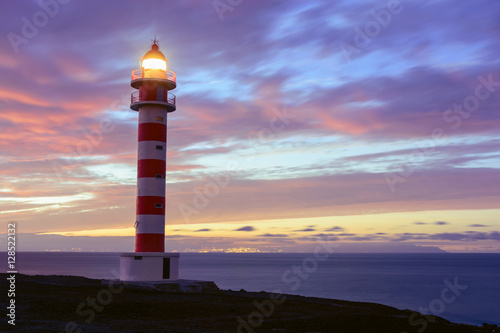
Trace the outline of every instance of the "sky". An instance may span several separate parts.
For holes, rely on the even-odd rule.
[[[5,246],[7,223],[15,220],[19,251],[133,251],[136,190],[137,112],[130,110],[130,75],[156,36],[170,68],[177,73],[177,110],[168,117],[166,251],[260,251],[309,252],[325,241],[337,244],[339,252],[500,252],[500,6],[493,0],[462,2],[448,0],[364,1],[286,1],[210,0],[164,1],[112,0],[108,1],[46,0],[42,1],[2,1],[0,52],[0,219],[5,226],[0,239]]]

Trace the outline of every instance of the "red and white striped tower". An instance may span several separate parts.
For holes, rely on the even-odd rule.
[[[144,56],[140,68],[132,72],[131,86],[139,91],[132,93],[131,109],[139,112],[138,141],[138,170],[136,218],[136,233],[135,252],[164,252],[165,228],[165,189],[167,112],[172,112],[176,110],[175,101],[175,96],[168,91],[176,89],[176,73],[167,69],[167,62],[164,55],[159,50],[156,39],[150,50]]]
[[[176,73],[167,69],[167,62],[155,39],[149,51],[144,56],[141,61],[141,68],[132,71],[131,87],[139,90],[132,93],[130,108],[139,112],[138,139],[138,174],[137,185],[135,254],[121,254],[121,263],[120,274],[122,280],[129,280],[152,281],[178,278],[178,253],[164,253],[165,231],[166,154],[167,114],[176,110],[175,96],[168,91],[176,88]]]

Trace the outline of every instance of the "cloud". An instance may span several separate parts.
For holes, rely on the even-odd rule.
[[[480,224],[470,224],[472,225],[468,225],[468,227],[475,227],[473,228],[480,227],[489,227],[488,225]]]
[[[278,234],[264,233],[266,234],[258,235],[260,237],[288,237],[288,235],[284,234]]]
[[[332,233],[317,233],[319,234],[315,234],[311,236],[318,237],[330,237],[327,239],[335,238],[336,241],[338,239],[338,237],[334,237],[332,236],[337,236],[336,234]]]
[[[431,224],[438,225],[447,225],[450,223],[443,221],[437,221]],[[418,222],[413,222],[413,224],[418,225],[426,225],[431,223],[420,222],[422,221],[416,221]]]
[[[337,226],[324,230],[327,231],[344,231],[345,229],[341,227]]]
[[[368,235],[366,236],[361,236],[347,237],[344,239],[351,241],[357,241],[361,242],[366,241],[372,241],[377,239],[379,237]]]
[[[240,227],[242,228],[235,229],[235,231],[255,231],[256,229],[254,227],[250,226],[246,226],[244,227]]]
[[[488,233],[484,233],[471,231],[472,232],[454,233],[439,233],[435,234],[415,233],[410,233],[396,234],[397,237],[392,239],[395,241],[418,240],[434,240],[457,241],[470,241],[489,240],[493,240],[500,241],[500,233],[496,231]]]
[[[446,225],[450,223],[443,221],[442,221],[437,221],[433,223],[436,225]]]
[[[313,228],[304,228],[306,229],[295,230],[293,231],[302,232],[308,232],[317,231]]]
[[[206,232],[211,231],[211,229],[205,228],[201,229],[195,230],[195,232]]]
[[[296,238],[296,240],[310,242],[315,242],[319,240],[319,238],[307,236],[305,237],[300,237]]]
[[[214,220],[223,221],[282,218],[359,214],[369,214],[375,209],[405,211],[471,209],[481,209],[492,208],[500,195],[500,190],[488,185],[495,180],[500,181],[500,170],[484,168],[480,170],[458,168],[454,170],[420,170],[407,179],[396,191],[398,200],[394,200],[394,196],[387,186],[383,174],[363,172],[284,179],[246,179],[243,174],[239,177],[235,173],[231,179],[231,185],[221,190],[223,194],[210,201],[210,205],[203,209],[203,213],[190,216],[191,223],[199,223],[210,222]],[[176,201],[168,201],[171,222],[184,220],[177,207],[182,203],[192,206],[193,194],[192,189],[207,184],[203,180],[170,184],[169,189]],[[482,177],[474,178],[475,173],[480,172]],[[373,189],[369,193],[365,190],[368,185]],[[462,182],[455,182],[460,177]],[[330,191],[333,187],[337,191]],[[303,198],[308,198],[305,202]]]

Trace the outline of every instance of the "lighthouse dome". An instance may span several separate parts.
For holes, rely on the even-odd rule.
[[[151,45],[151,50],[147,51],[142,59],[142,67],[145,69],[155,69],[164,70],[164,72],[167,68],[167,61],[164,55],[160,50],[159,52],[159,47],[155,40],[155,42]]]
[[[145,53],[143,59],[160,59],[166,61],[166,59],[164,55],[160,50],[159,52],[159,47],[157,43],[155,41],[150,48],[152,49]]]

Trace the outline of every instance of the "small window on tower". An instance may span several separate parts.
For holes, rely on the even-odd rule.
[[[163,150],[163,146],[161,145],[156,145],[156,149],[159,150]]]
[[[153,206],[156,208],[161,208],[164,206],[162,204],[158,203],[157,203]]]
[[[164,117],[158,116],[156,117],[156,121],[160,122],[164,122]]]
[[[156,174],[155,176],[157,179],[161,179],[164,177],[160,174]]]

